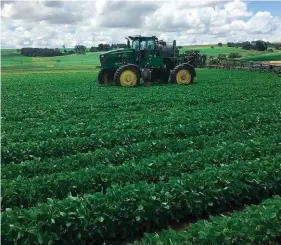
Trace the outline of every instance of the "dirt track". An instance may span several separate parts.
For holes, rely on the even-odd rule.
[[[263,63],[270,64],[280,66],[281,66],[281,61],[268,61]]]

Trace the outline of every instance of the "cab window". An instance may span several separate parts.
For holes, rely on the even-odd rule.
[[[139,48],[139,42],[140,41],[136,40],[132,42],[132,48],[138,50]]]
[[[147,47],[149,50],[153,50],[155,48],[154,45],[154,41],[153,40],[149,40],[148,42],[147,40]]]

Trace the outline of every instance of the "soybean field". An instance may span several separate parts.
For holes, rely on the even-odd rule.
[[[28,62],[24,68],[8,63],[2,68],[2,142],[1,181],[2,195],[1,206],[2,244],[66,244],[144,244],[148,245],[173,244],[279,244],[281,235],[281,136],[281,80],[274,74],[239,71],[197,69],[197,76],[194,84],[189,86],[165,85],[140,86],[135,88],[100,86],[96,83],[97,70],[89,64],[72,64],[70,59],[64,66],[42,66],[38,69],[29,67]],[[183,224],[176,230],[176,223]]]

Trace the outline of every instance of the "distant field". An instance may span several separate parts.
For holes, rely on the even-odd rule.
[[[268,52],[269,51],[246,50],[242,49],[243,48],[228,47],[224,45],[220,47],[216,45],[198,45],[196,46],[185,46],[182,50],[181,48],[180,52],[183,53],[187,50],[200,50],[200,53],[205,55],[212,56],[217,56],[220,54],[240,53],[242,55],[242,59],[250,57],[249,60],[255,60],[251,58],[253,58],[257,56],[258,58],[259,56],[258,61],[268,60],[271,56],[276,59],[273,60],[281,60],[281,51],[274,50],[273,54]],[[215,46],[212,49],[211,46]]]
[[[273,53],[261,55],[249,57],[244,58],[243,60],[256,61],[281,61],[281,52],[277,53]]]
[[[21,55],[15,50],[2,50],[1,61],[1,66],[4,67],[11,67],[11,66],[19,68],[46,68],[50,67],[57,68],[61,68],[67,66],[95,66],[99,65],[99,52],[95,53],[87,53],[84,55],[75,55],[77,54],[71,55],[51,57],[26,57]]]

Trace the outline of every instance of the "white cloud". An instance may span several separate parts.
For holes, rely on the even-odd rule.
[[[281,41],[281,19],[273,16],[268,12],[261,12],[253,13],[248,10],[247,3],[238,0],[223,2],[217,0],[161,1],[109,1],[53,1],[41,0],[39,1],[14,1],[2,2],[1,21],[1,44],[3,48],[19,48],[25,46],[50,47],[60,47],[64,45],[71,47],[77,44],[83,44],[89,47],[101,43],[110,43],[125,42],[125,36],[138,34],[147,35],[156,35],[163,39],[170,41],[176,39],[178,44],[197,44],[264,39],[270,41]]]

